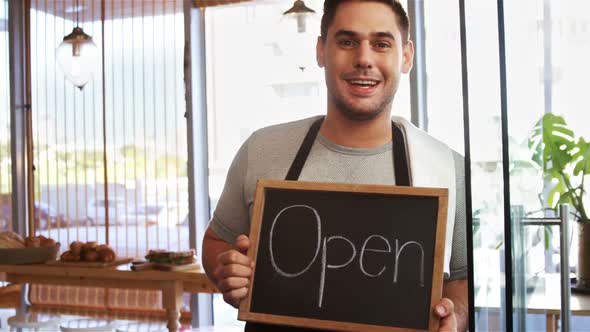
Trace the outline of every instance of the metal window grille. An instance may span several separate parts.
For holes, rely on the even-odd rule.
[[[143,257],[149,249],[187,250],[189,246],[188,209],[187,152],[183,72],[184,40],[183,4],[181,0],[95,0],[65,1],[31,0],[31,76],[33,121],[35,226],[37,234],[49,236],[62,243],[64,251],[73,240],[109,243],[121,257]],[[51,305],[65,304],[98,308],[123,308],[132,310],[161,309],[161,293],[133,290],[102,289],[38,285],[30,289],[31,303]],[[56,47],[75,25],[77,14],[83,31],[92,36],[99,51],[97,69],[91,81],[81,90],[67,80],[56,62]]]

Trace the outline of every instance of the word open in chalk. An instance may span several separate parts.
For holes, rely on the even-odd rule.
[[[409,261],[418,263],[420,273],[417,287],[424,287],[424,249],[421,243],[412,240],[401,243],[397,238],[393,239],[394,247],[392,247],[390,240],[379,234],[368,235],[361,244],[357,245],[344,235],[323,235],[322,230],[322,222],[320,213],[313,207],[308,205],[290,205],[281,209],[274,217],[271,225],[269,237],[269,251],[271,264],[275,272],[286,278],[296,278],[308,272],[313,265],[317,263],[321,265],[319,279],[318,309],[322,307],[324,293],[326,286],[326,273],[330,270],[335,270],[357,263],[361,274],[369,278],[386,277],[385,271],[391,266],[391,283],[398,283],[398,278],[401,266],[400,261],[401,254],[408,255],[417,254],[418,258],[412,256]],[[288,212],[294,211],[299,209],[311,211],[302,215],[310,216],[314,225],[313,229],[315,234],[308,234],[315,237],[315,247],[311,249],[313,253],[313,257],[303,264],[303,267],[296,271],[286,271],[283,263],[274,254],[276,241],[272,238],[280,227],[298,227],[288,223],[293,223],[293,218],[281,218]],[[350,248],[349,255],[344,263],[336,264],[329,264],[328,259],[329,243],[339,241],[344,243]],[[391,257],[388,261],[384,262],[378,271],[369,271],[365,263],[365,255],[370,252],[389,253]],[[386,248],[377,248],[378,244],[384,245]],[[418,250],[406,250],[410,248],[415,248]]]

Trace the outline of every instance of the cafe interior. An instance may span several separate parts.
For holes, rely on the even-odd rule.
[[[323,69],[317,65],[315,54],[324,0],[0,0],[0,234],[0,331],[243,331],[245,323],[205,275],[201,263],[202,238],[220,197],[230,165],[241,145],[259,128],[325,113],[327,96]],[[464,157],[468,299],[470,331],[588,331],[590,326],[590,220],[587,215],[590,166],[590,105],[584,79],[590,76],[590,2],[583,0],[468,1],[464,0],[400,0],[410,17],[410,36],[415,48],[413,70],[401,78],[391,114],[405,118]]]

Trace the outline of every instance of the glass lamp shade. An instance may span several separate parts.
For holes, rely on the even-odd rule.
[[[283,15],[288,18],[295,19],[297,26],[297,33],[306,33],[307,31],[306,23],[306,19],[315,15],[315,11],[312,9],[306,6],[302,0],[296,0],[291,8],[284,12]]]
[[[71,33],[63,38],[63,42],[58,47],[56,51],[57,62],[67,78],[77,87],[81,90],[92,77],[97,64],[97,48],[93,41],[91,36],[87,35],[80,27],[75,27]]]

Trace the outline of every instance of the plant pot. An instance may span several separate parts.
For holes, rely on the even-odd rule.
[[[579,241],[578,256],[577,279],[577,287],[582,288],[590,289],[590,220],[582,221],[578,220],[579,230]]]

